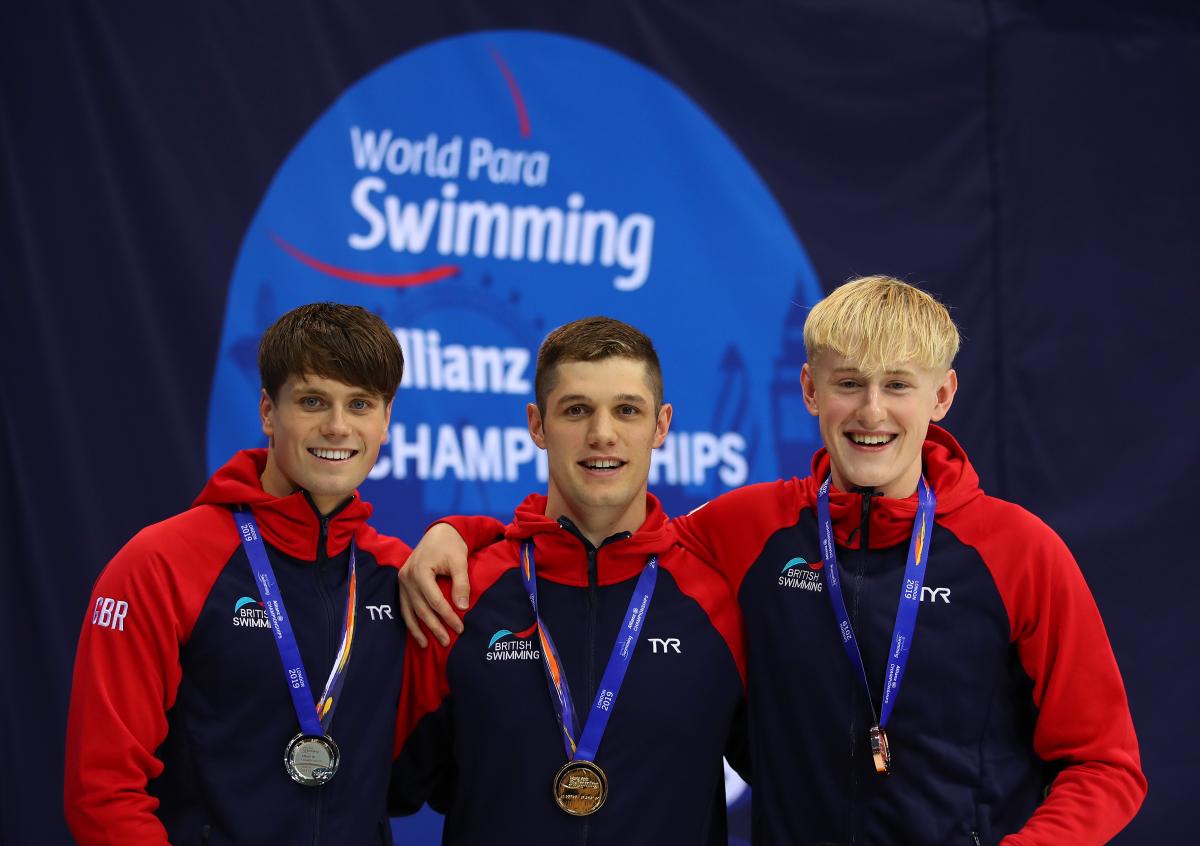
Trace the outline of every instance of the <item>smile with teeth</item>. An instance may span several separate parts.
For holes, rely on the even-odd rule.
[[[880,446],[891,442],[897,436],[894,434],[870,434],[853,432],[846,435],[856,444],[864,446]]]
[[[308,452],[316,457],[326,460],[337,461],[344,461],[356,454],[357,450],[345,449],[315,448],[309,448]]]
[[[614,459],[586,459],[578,463],[587,469],[592,470],[613,470],[622,466],[625,462]]]

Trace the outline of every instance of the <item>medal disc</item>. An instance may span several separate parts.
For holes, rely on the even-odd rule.
[[[582,760],[569,762],[561,768],[555,777],[553,787],[554,800],[559,807],[567,813],[576,816],[585,816],[595,813],[603,804],[607,796],[608,788],[607,779],[602,769],[593,762]]]
[[[340,753],[336,744],[327,736],[308,735],[301,733],[292,738],[285,750],[284,763],[289,776],[297,783],[309,787],[319,786],[329,781],[337,771],[340,761]]]
[[[879,774],[888,775],[891,769],[891,754],[887,735],[884,729],[878,726],[870,728],[870,742],[876,770]]]

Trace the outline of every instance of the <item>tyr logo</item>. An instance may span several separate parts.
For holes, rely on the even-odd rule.
[[[921,595],[921,601],[923,602],[927,600],[931,602],[936,602],[939,598],[945,603],[949,604],[951,589],[944,587],[935,588],[923,585]]]
[[[681,654],[681,642],[679,638],[672,637],[666,638],[662,638],[648,637],[653,653],[666,653],[671,650],[677,654]]]
[[[386,605],[365,605],[368,611],[372,620],[379,620],[386,618],[393,621],[392,606]]]

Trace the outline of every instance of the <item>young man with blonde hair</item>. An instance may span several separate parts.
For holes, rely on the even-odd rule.
[[[755,843],[1048,845],[1104,843],[1136,813],[1146,789],[1124,689],[1101,619],[1077,565],[1055,532],[1021,507],[987,496],[959,443],[939,426],[956,396],[958,332],[945,308],[923,291],[893,278],[873,276],[847,282],[814,307],[804,326],[808,359],[801,376],[807,410],[817,417],[824,446],[814,457],[811,476],[735,489],[671,524],[686,548],[726,575],[742,607],[747,643]],[[416,566],[412,577],[427,577],[430,569]]]
[[[443,842],[447,844],[726,844],[722,761],[744,697],[744,659],[736,603],[721,576],[678,546],[658,501],[646,491],[652,451],[667,435],[673,409],[663,402],[661,369],[651,341],[632,325],[594,316],[551,331],[538,353],[535,403],[526,407],[530,436],[548,454],[548,491],[525,498],[502,538],[470,557],[471,591],[458,633],[446,644],[407,651],[398,740],[400,749],[392,790],[395,809],[414,812],[426,800],[447,814]]]

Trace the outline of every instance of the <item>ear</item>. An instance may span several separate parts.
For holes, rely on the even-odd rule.
[[[532,441],[541,449],[546,449],[543,419],[538,407],[535,403],[528,403],[526,407],[528,428]]]
[[[940,384],[936,387],[935,404],[931,414],[931,422],[938,422],[946,416],[953,402],[957,389],[957,379],[956,372],[952,369],[948,369]]]
[[[805,362],[801,371],[800,378],[804,402],[807,409],[812,416],[818,416],[818,407],[816,397],[815,383],[811,366],[808,362]]]
[[[381,444],[387,444],[390,439],[390,423],[394,401],[394,397],[387,404],[384,411],[385,425],[383,435],[381,440]]]
[[[673,409],[671,404],[665,402],[659,410],[656,420],[656,429],[653,447],[657,448],[663,444],[668,433],[673,414]]]
[[[273,438],[273,422],[272,418],[275,407],[273,402],[265,388],[261,390],[260,403],[260,416],[263,433],[269,438]]]

